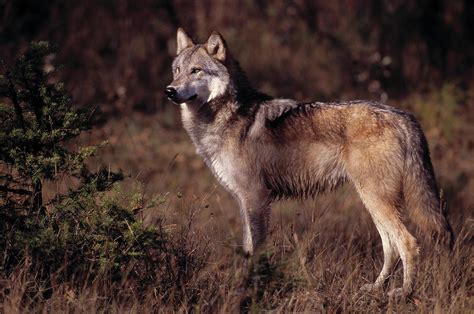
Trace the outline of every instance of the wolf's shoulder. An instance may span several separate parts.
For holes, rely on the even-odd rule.
[[[262,103],[257,113],[259,115],[263,117],[267,120],[272,121],[285,114],[292,111],[300,105],[297,101],[290,99],[272,99],[274,100],[267,101]]]
[[[292,111],[299,105],[297,101],[290,99],[272,99],[260,103],[255,113],[255,116],[252,124],[249,129],[248,133],[251,138],[255,138],[260,136],[266,125],[267,121],[273,121],[281,117],[287,113]]]

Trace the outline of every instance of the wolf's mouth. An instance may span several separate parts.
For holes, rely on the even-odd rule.
[[[197,94],[196,94],[192,96],[187,99],[186,101],[191,101],[196,99],[197,98]]]

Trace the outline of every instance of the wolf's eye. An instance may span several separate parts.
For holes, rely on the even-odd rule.
[[[180,67],[176,67],[175,72],[177,74],[181,73],[180,72]]]
[[[200,72],[202,70],[199,68],[192,68],[191,70],[191,74],[196,74]]]

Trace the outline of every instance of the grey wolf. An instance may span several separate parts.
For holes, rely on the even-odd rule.
[[[448,242],[452,239],[451,229],[440,205],[440,199],[426,139],[419,124],[413,115],[379,103],[368,101],[298,103],[289,99],[275,99],[257,91],[252,87],[238,63],[232,56],[222,35],[214,31],[205,44],[197,44],[180,28],[177,32],[177,53],[172,65],[174,79],[165,90],[167,97],[180,106],[183,124],[197,150],[217,179],[234,197],[239,205],[243,228],[243,246],[246,253],[252,254],[265,238],[269,223],[271,201],[283,198],[308,198],[334,189],[346,181],[352,182],[371,216],[382,240],[384,263],[381,271],[374,283],[366,285],[361,289],[367,290],[380,289],[388,278],[400,256],[403,266],[403,286],[391,291],[389,295],[406,295],[412,292],[416,259],[419,250],[416,240],[402,221],[401,215],[406,212],[423,232]]]

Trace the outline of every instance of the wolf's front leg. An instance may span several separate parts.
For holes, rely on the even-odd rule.
[[[257,201],[251,201],[247,199],[241,199],[239,200],[243,226],[243,247],[245,254],[252,255],[260,244],[264,241],[267,233],[270,215],[270,209],[269,202],[264,198]]]

